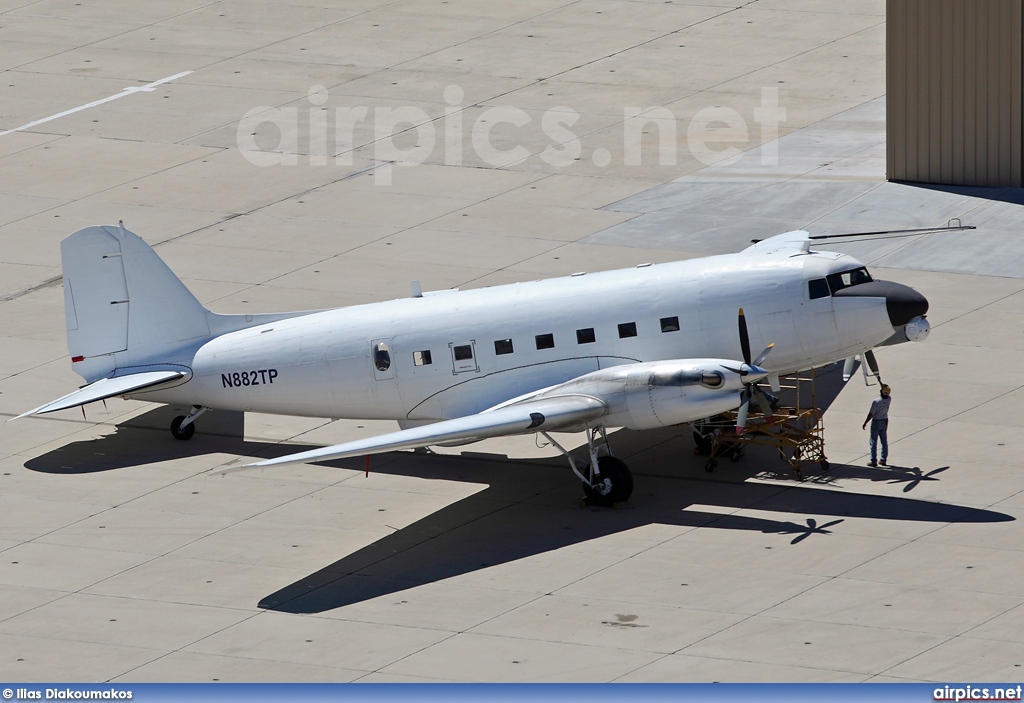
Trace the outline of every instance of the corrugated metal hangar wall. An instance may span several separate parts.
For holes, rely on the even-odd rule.
[[[893,180],[962,185],[1024,187],[1024,167],[1022,83],[1024,79],[1024,0],[887,0],[887,177]]]

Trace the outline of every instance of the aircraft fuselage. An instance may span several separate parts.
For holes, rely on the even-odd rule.
[[[179,360],[192,374],[178,386],[133,394],[138,399],[236,410],[323,417],[433,421],[472,414],[532,391],[565,382],[602,368],[630,363],[693,358],[741,359],[736,326],[737,309],[744,308],[754,353],[772,342],[776,346],[763,367],[781,375],[823,365],[869,349],[890,338],[901,321],[893,319],[885,297],[869,295],[811,297],[810,282],[862,266],[849,256],[830,253],[784,253],[747,252],[465,291],[449,291],[292,317],[215,337]]]

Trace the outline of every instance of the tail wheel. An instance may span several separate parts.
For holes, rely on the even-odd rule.
[[[626,464],[613,456],[601,456],[598,461],[598,474],[595,485],[584,484],[584,490],[587,504],[609,507],[616,503],[624,502],[630,497],[633,489],[633,477]]]
[[[181,427],[182,422],[186,419],[186,416],[181,415],[174,418],[171,423],[170,428],[173,437],[178,440],[188,440],[195,434],[195,423],[191,423],[182,428]]]

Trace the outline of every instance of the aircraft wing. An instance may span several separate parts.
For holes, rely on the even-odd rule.
[[[479,439],[541,431],[556,431],[562,428],[578,426],[601,417],[608,411],[606,404],[594,397],[582,395],[567,395],[538,399],[462,417],[390,433],[244,465],[248,467],[258,467],[359,456],[461,440]]]
[[[100,379],[58,399],[26,412],[12,419],[14,420],[31,415],[42,414],[70,408],[121,395],[183,377],[185,372],[168,370],[137,373],[111,378]]]

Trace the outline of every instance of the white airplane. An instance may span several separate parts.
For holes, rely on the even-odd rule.
[[[410,298],[324,311],[255,315],[220,315],[206,309],[141,238],[120,226],[91,226],[69,235],[61,244],[68,343],[73,369],[88,382],[83,388],[19,416],[48,413],[116,396],[193,407],[170,424],[174,438],[191,438],[197,418],[209,408],[331,418],[398,420],[400,431],[258,462],[248,467],[314,461],[520,434],[541,432],[566,456],[592,502],[607,505],[630,497],[632,474],[608,447],[606,428],[643,430],[691,422],[739,408],[738,431],[742,431],[751,398],[765,400],[755,384],[764,378],[777,389],[778,377],[867,353],[875,346],[923,339],[928,334],[927,299],[906,285],[873,280],[864,265],[844,254],[811,251],[811,236],[803,230],[778,235],[733,254],[472,290],[421,293],[416,282]],[[582,468],[548,433],[587,431],[590,465]],[[751,360],[750,341],[765,350]]]

